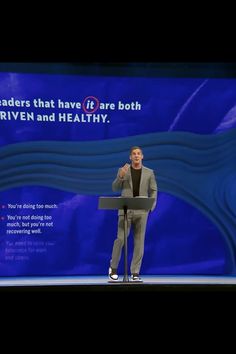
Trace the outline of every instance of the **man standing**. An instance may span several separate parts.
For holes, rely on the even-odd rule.
[[[133,146],[130,150],[130,155],[131,165],[126,164],[118,170],[117,178],[113,181],[112,186],[113,191],[122,190],[121,197],[135,197],[139,196],[144,197],[151,197],[155,199],[152,209],[152,212],[156,205],[158,188],[153,170],[150,169],[142,165],[143,155],[142,149],[138,146]],[[128,210],[127,215],[128,223],[127,238],[130,232],[131,226],[133,227],[134,243],[133,255],[130,268],[131,272],[131,281],[143,281],[139,276],[144,252],[144,243],[147,220],[149,211],[143,210]],[[117,270],[119,263],[124,242],[124,210],[119,210],[118,226],[117,237],[114,242],[113,247],[109,270],[109,279],[117,282],[118,278]]]

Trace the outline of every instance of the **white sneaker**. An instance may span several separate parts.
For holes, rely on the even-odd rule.
[[[131,280],[133,282],[142,282],[142,280],[140,276],[138,275],[140,274],[132,274],[131,277],[130,281]]]
[[[109,280],[116,281],[118,280],[118,276],[117,271],[116,269],[111,269],[113,268],[109,267],[109,273],[108,271],[109,275]]]

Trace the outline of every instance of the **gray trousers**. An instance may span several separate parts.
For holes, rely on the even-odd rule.
[[[135,273],[139,274],[142,262],[144,251],[144,244],[146,227],[148,215],[148,212],[140,214],[138,214],[130,209],[127,214],[128,225],[127,236],[128,237],[130,233],[131,227],[132,227],[134,239],[134,246],[132,259],[130,268],[131,274],[135,274]],[[110,263],[110,267],[117,269],[120,261],[122,249],[124,244],[124,216],[120,215],[118,219],[118,228],[117,237],[115,240],[113,245],[112,256]]]

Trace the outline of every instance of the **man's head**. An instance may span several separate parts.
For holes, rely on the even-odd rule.
[[[136,166],[137,167],[142,165],[142,161],[144,156],[143,155],[142,149],[138,146],[133,146],[132,148],[131,146],[130,153],[130,159],[132,163],[132,165]]]

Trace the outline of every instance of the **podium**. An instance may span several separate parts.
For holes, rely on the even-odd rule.
[[[99,202],[98,209],[115,209],[124,211],[124,273],[123,282],[129,282],[127,257],[128,255],[127,244],[127,240],[128,234],[127,236],[128,224],[127,211],[131,209],[134,210],[138,210],[142,209],[147,211],[151,209],[156,198],[142,197],[99,197]]]

